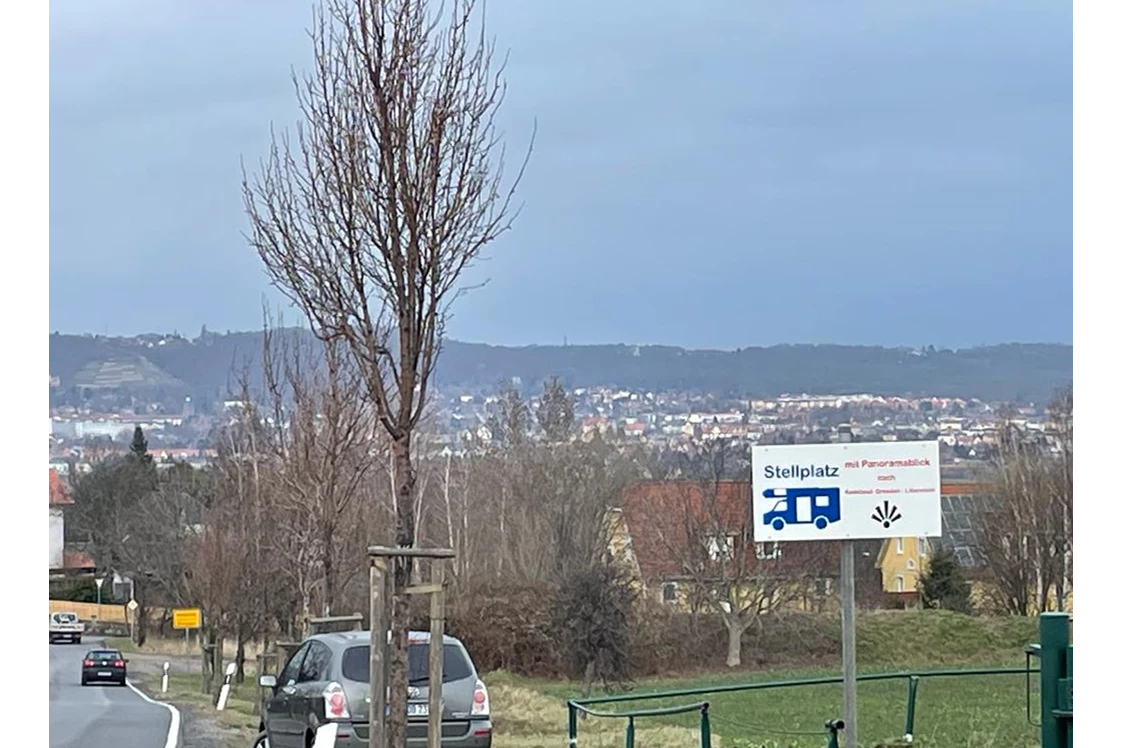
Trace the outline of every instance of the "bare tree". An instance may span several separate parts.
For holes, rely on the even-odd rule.
[[[426,0],[323,0],[310,29],[316,59],[312,72],[295,81],[303,121],[295,139],[277,138],[256,179],[243,181],[243,193],[252,228],[250,239],[274,284],[301,308],[323,340],[343,340],[358,365],[378,419],[392,441],[397,544],[411,547],[415,542],[413,435],[425,406],[449,307],[461,290],[461,276],[489,243],[510,227],[515,184],[503,187],[503,149],[494,124],[505,86],[492,67],[494,45],[487,40],[473,0],[457,0],[438,7]],[[400,562],[393,573],[391,684],[390,745],[405,744],[409,563]]]
[[[1064,610],[1073,584],[1073,468],[1074,451],[1073,391],[1071,385],[1056,392],[1047,410],[1050,419],[1049,432],[1052,436],[1053,452],[1055,460],[1051,483],[1053,497],[1051,529],[1052,557],[1058,560],[1058,568],[1055,576],[1056,594],[1059,610]]]
[[[553,377],[544,387],[543,394],[537,412],[537,420],[548,441],[557,442],[566,441],[572,436],[574,424],[574,406],[572,397],[567,393],[557,377]]]
[[[633,541],[646,544],[655,558],[662,559],[662,580],[684,581],[688,604],[694,612],[711,611],[720,615],[728,633],[727,666],[738,667],[741,663],[741,643],[744,633],[759,622],[766,613],[784,608],[805,596],[808,586],[827,576],[828,553],[806,544],[754,543],[748,479],[726,466],[731,460],[724,442],[713,441],[700,448],[696,459],[705,465],[706,476],[699,480],[678,480],[636,485],[625,502],[626,518]]]
[[[1003,425],[995,459],[983,476],[987,496],[981,500],[981,548],[992,593],[998,606],[1012,614],[1027,615],[1056,607],[1063,610],[1072,584],[1073,435],[1071,390],[1059,393],[1049,407],[1050,423],[1046,431],[1033,431],[1008,419]]]
[[[276,466],[278,508],[287,520],[286,535],[292,540],[293,568],[302,603],[302,630],[307,634],[314,588],[319,594],[321,615],[331,615],[338,589],[340,552],[339,533],[352,519],[354,502],[372,469],[375,424],[371,409],[360,399],[361,381],[340,340],[309,344],[283,329],[271,329],[267,320],[263,336],[263,372],[268,412],[263,431]]]

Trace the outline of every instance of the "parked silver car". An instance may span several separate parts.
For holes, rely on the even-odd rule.
[[[263,702],[261,723],[254,748],[308,748],[312,746],[317,728],[328,722],[338,722],[336,748],[366,748],[369,742],[369,632],[341,632],[320,634],[309,637],[295,650],[278,675],[261,675],[260,684],[271,691]],[[464,646],[455,637],[445,636],[443,641],[442,732],[441,740],[443,748],[490,748],[492,737],[489,695]],[[409,721],[407,727],[407,743],[412,748],[425,748],[428,732],[429,633],[412,631],[409,636]]]

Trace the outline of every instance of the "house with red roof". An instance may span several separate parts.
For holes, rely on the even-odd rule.
[[[625,488],[619,508],[613,513],[610,536],[612,555],[627,565],[644,598],[678,606],[697,607],[705,597],[745,596],[763,595],[787,607],[818,607],[830,594],[839,566],[839,543],[755,543],[753,536],[750,484],[746,481],[699,481],[673,480],[636,482]]]
[[[51,574],[93,572],[94,562],[85,552],[65,548],[65,517],[67,509],[73,506],[74,502],[67,484],[55,469],[49,468],[49,570]]]

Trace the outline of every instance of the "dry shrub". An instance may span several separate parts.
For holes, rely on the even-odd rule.
[[[488,686],[493,708],[494,740],[495,748],[554,748],[563,744],[566,738],[567,712],[564,700],[550,697],[531,689],[501,682]],[[636,719],[636,744],[655,748],[690,745],[697,745],[699,728],[670,725],[661,725],[650,719]],[[580,722],[578,734],[580,744],[611,745],[620,745],[623,741],[626,721],[619,719],[590,718]],[[720,738],[716,734],[712,736],[714,748],[720,747]]]
[[[551,620],[551,611],[555,610],[556,591],[548,585],[496,585],[456,591],[445,629],[465,642],[478,669],[487,672],[501,670],[529,678],[562,678],[568,676],[568,659]],[[634,677],[666,676],[724,669],[728,634],[718,614],[690,614],[641,600],[630,619],[629,644]],[[743,638],[743,661],[748,668],[798,667],[836,664],[841,648],[837,615],[790,612],[763,616],[758,626],[747,631]],[[418,605],[413,627],[428,629],[427,611]]]
[[[642,616],[637,617],[637,630],[634,636],[638,675],[669,675],[725,668],[728,631],[717,614],[691,614],[667,609],[657,604],[648,604]],[[836,660],[841,646],[836,619],[829,615],[790,612],[764,615],[757,626],[747,631],[742,638],[743,663],[748,667],[768,668],[812,665]]]
[[[555,601],[555,591],[547,585],[506,586],[480,586],[458,594],[456,602],[448,616],[447,631],[465,643],[478,669],[486,671],[502,670],[529,677],[562,677],[566,670],[566,659],[553,634],[551,616]]]

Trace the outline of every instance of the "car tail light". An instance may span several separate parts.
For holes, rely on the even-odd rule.
[[[125,664],[123,660],[115,660],[113,664],[114,667],[124,667]]]
[[[332,682],[324,689],[323,694],[325,705],[325,712],[328,719],[349,719],[350,717],[347,701],[343,688],[339,683]]]
[[[473,698],[471,713],[472,716],[481,716],[486,717],[490,715],[490,703],[488,691],[483,683],[477,680]]]
[[[94,663],[91,659],[87,659],[83,661],[83,666],[86,667],[93,667]]]

